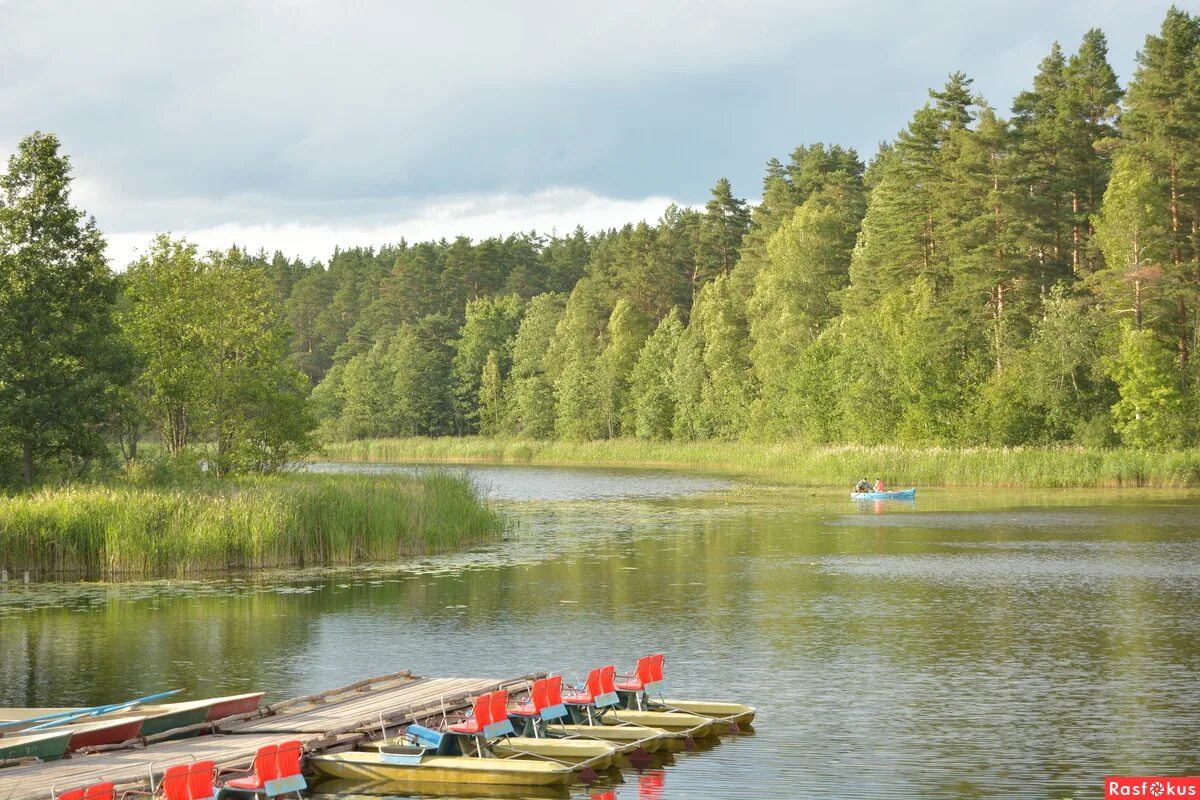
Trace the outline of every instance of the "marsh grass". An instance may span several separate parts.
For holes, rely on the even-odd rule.
[[[1042,487],[1047,488],[1130,487],[1186,488],[1200,486],[1200,449],[1163,452],[1122,449],[1043,448],[915,448],[892,446],[816,446],[794,443],[761,444],[742,442],[659,443],[622,439],[575,443],[449,437],[363,440],[327,445],[325,455],[334,460],[389,462],[497,463],[681,468],[768,478],[807,486],[847,486],[862,477],[881,477],[892,486]]]
[[[467,477],[432,472],[418,477],[297,474],[198,482],[169,486],[91,485],[43,489],[0,499],[0,565],[14,573],[29,569],[36,574],[76,573],[91,576],[142,575],[175,575],[214,570],[378,561],[472,547],[493,539],[503,531],[503,519],[483,503],[475,486]]]

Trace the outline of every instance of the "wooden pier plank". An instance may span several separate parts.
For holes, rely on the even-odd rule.
[[[502,687],[514,692],[526,686],[529,676],[504,680],[480,678],[418,678],[406,676],[330,696],[321,696],[308,702],[282,703],[283,709],[278,714],[218,724],[218,733],[179,741],[165,742],[68,758],[57,761],[0,769],[0,800],[45,800],[52,797],[52,786],[57,792],[102,781],[112,781],[122,788],[147,788],[151,772],[157,777],[172,763],[210,759],[222,767],[248,767],[259,746],[293,738],[301,740],[309,751],[321,751],[336,746],[349,746],[378,727],[380,713],[391,726],[440,712],[444,697],[447,711],[457,711],[469,706],[471,696]]]

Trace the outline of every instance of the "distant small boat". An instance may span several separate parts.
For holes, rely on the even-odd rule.
[[[910,489],[893,491],[875,492],[850,492],[850,498],[857,501],[866,500],[885,500],[890,499],[907,500],[911,500],[915,499],[916,487]]]

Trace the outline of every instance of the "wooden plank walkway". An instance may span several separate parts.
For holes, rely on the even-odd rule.
[[[280,702],[247,717],[222,720],[212,724],[213,734],[184,740],[154,743],[125,743],[130,746],[91,754],[77,754],[62,760],[0,769],[0,800],[44,800],[53,797],[52,788],[57,792],[102,781],[113,781],[120,789],[136,788],[147,789],[152,775],[156,781],[167,767],[175,763],[211,759],[221,767],[248,767],[258,747],[286,739],[300,739],[309,753],[349,747],[366,738],[377,736],[382,721],[390,727],[443,713],[467,708],[474,695],[502,687],[514,691],[525,687],[533,675],[502,680],[492,679],[420,678],[404,673],[372,679],[310,697]]]

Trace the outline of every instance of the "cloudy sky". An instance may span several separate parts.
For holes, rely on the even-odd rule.
[[[1072,51],[1089,26],[1107,32],[1113,65],[1124,82],[1145,35],[1158,29],[1168,4],[1154,0],[923,2],[919,0],[607,0],[603,3],[463,1],[231,2],[184,0],[107,3],[0,0],[0,151],[9,154],[20,137],[36,129],[58,133],[76,168],[75,201],[95,215],[110,239],[110,259],[120,268],[159,230],[185,234],[208,248],[237,244],[324,259],[335,245],[376,244],[400,239],[607,226],[657,216],[667,203],[700,204],[717,177],[728,176],[742,196],[758,197],[764,162],[808,141],[829,141],[854,146],[865,156],[896,132],[949,71],[964,70],[993,105],[1006,110],[1055,39]],[[1177,3],[1194,13],[1200,0]]]

